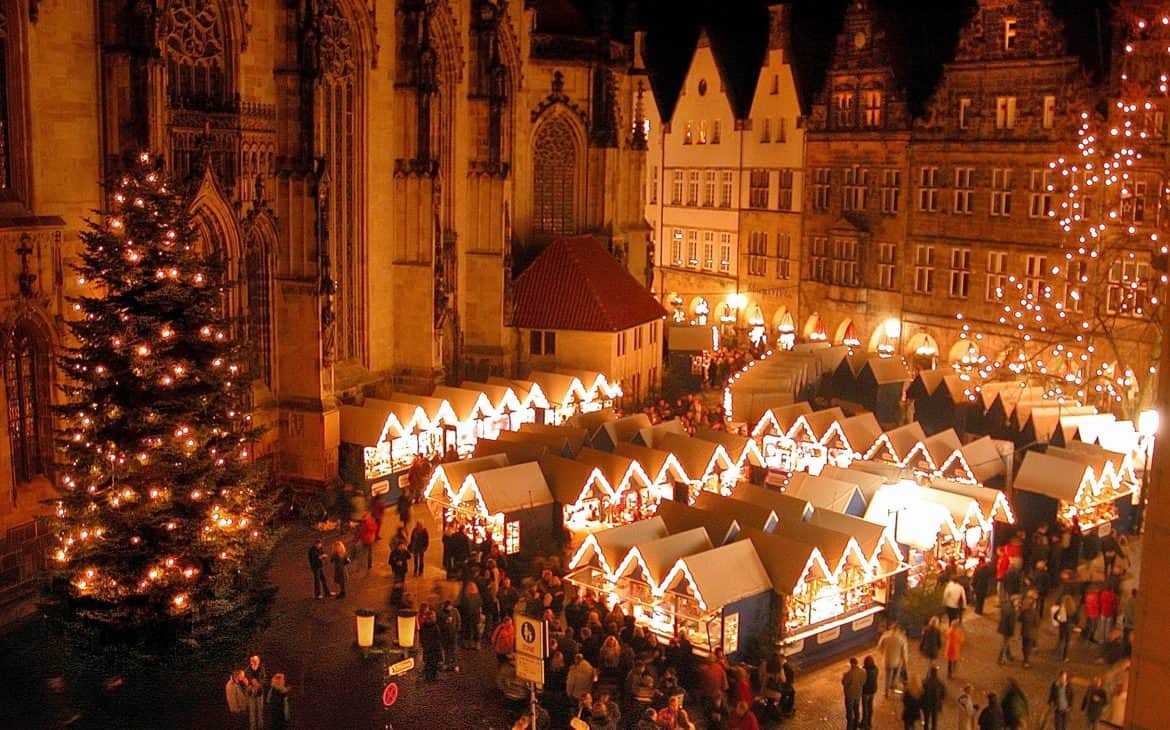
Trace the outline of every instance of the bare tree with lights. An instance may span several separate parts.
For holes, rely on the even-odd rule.
[[[60,359],[69,405],[57,409],[60,497],[54,519],[59,542],[53,549],[49,602],[72,635],[104,647],[126,647],[150,655],[181,642],[201,646],[249,625],[272,597],[263,579],[272,539],[266,528],[273,509],[263,474],[250,456],[250,447],[259,434],[249,413],[247,359],[224,312],[225,278],[221,260],[202,248],[191,226],[188,198],[173,186],[150,155],[143,154],[137,169],[118,175],[108,187],[108,212],[80,234],[85,247],[75,268],[80,282],[95,293],[72,300],[76,316],[69,324],[75,342]]]
[[[1075,151],[1050,163],[1052,178],[1044,194],[1030,199],[1037,215],[1047,215],[1057,224],[1062,246],[1046,259],[1038,259],[1037,270],[1009,278],[999,295],[1005,302],[997,324],[1015,331],[1013,344],[999,360],[980,357],[956,366],[983,379],[1021,378],[1044,387],[1048,396],[1068,398],[1118,411],[1130,418],[1151,399],[1158,355],[1162,344],[1163,291],[1166,280],[1167,193],[1166,118],[1168,73],[1170,69],[1170,16],[1143,17],[1131,7],[1121,7],[1123,25],[1131,31],[1120,52],[1115,97],[1100,109],[1080,113]],[[963,337],[984,339],[965,323]]]

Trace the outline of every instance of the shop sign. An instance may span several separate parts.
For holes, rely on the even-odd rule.
[[[1112,522],[1108,521],[1099,526],[1098,531],[1098,537],[1105,537],[1111,534],[1113,530],[1112,527]]]
[[[376,496],[388,493],[390,488],[389,480],[381,480],[370,485],[370,492],[371,496]]]
[[[519,680],[523,681],[532,682],[538,685],[544,685],[544,661],[535,657],[518,653],[515,655],[516,663],[516,675]]]
[[[873,625],[874,621],[874,614],[870,614],[869,616],[863,617],[854,621],[851,625],[852,630],[856,632],[867,628]]]
[[[405,474],[398,477],[398,487],[403,490],[409,489],[410,484],[410,479],[409,474]]]
[[[517,655],[523,655],[536,658],[543,661],[548,656],[548,635],[547,624],[542,620],[517,613],[514,618],[516,629],[515,650]]]
[[[841,631],[839,626],[822,633],[817,636],[817,644],[824,644],[834,641],[840,637]]]

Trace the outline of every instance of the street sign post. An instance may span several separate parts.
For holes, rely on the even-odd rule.
[[[414,668],[415,664],[415,660],[413,657],[409,657],[393,664],[388,667],[388,676],[392,677],[400,675]]]
[[[515,651],[517,655],[525,655],[543,660],[548,657],[548,631],[547,622],[518,613],[514,617],[516,630]]]
[[[392,682],[385,686],[382,698],[384,707],[390,707],[396,702],[399,692],[398,685]]]
[[[516,661],[516,673],[519,680],[530,682],[540,685],[544,685],[544,661],[535,657],[517,653],[515,657]]]

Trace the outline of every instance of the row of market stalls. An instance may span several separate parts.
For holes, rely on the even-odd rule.
[[[340,409],[341,470],[344,481],[365,486],[375,495],[396,490],[416,457],[428,459],[470,456],[480,439],[494,439],[529,425],[557,425],[576,415],[610,408],[622,392],[601,373],[571,370],[531,373],[527,380],[491,378],[485,383],[466,381],[458,387],[437,386],[429,397],[395,391],[384,398],[366,398],[361,405],[343,404]]]
[[[873,637],[875,617],[889,600],[893,576],[906,566],[887,528],[860,518],[818,509],[798,498],[742,481],[729,497],[707,491],[691,506],[672,501],[661,502],[656,517],[588,535],[571,558],[567,579],[613,603],[622,603],[636,621],[664,639],[683,631],[701,654],[721,648],[732,657],[745,648],[756,648],[765,637],[776,637],[787,654],[809,659]]]

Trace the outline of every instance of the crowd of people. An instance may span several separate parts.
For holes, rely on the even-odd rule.
[[[644,407],[643,412],[653,424],[678,419],[686,433],[692,436],[699,427],[714,430],[723,430],[726,425],[720,408],[705,405],[701,397],[690,394],[679,398],[672,403],[663,399]]]

